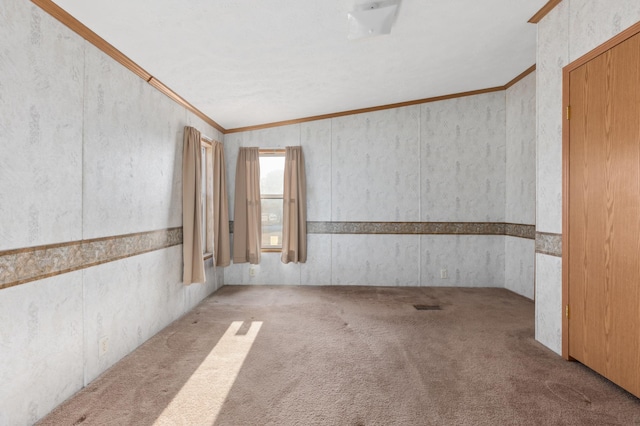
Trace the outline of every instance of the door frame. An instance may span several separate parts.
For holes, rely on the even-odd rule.
[[[563,68],[562,99],[562,112],[563,116],[562,125],[562,311],[562,357],[567,360],[573,359],[569,356],[569,314],[568,309],[570,297],[569,292],[569,235],[570,231],[569,222],[569,158],[570,136],[569,114],[570,86],[570,73],[576,69],[630,38],[640,33],[640,22],[637,23],[564,67]]]

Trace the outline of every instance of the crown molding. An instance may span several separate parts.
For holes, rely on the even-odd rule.
[[[536,24],[540,21],[563,0],[549,0],[537,13],[528,20],[528,22]]]
[[[372,107],[345,111],[341,112],[313,116],[290,120],[268,123],[257,125],[235,128],[226,130],[226,134],[250,131],[296,124],[313,121],[328,119],[345,116],[410,106],[457,98],[477,95],[506,90],[537,69],[535,64],[504,85],[495,87],[446,95],[415,100]]]
[[[536,69],[535,64],[530,67],[503,86],[494,87],[445,95],[371,107],[281,121],[229,129],[225,129],[216,122],[157,79],[109,43],[51,0],[30,0],[35,4],[56,19],[119,63],[147,82],[159,91],[200,118],[223,134],[234,133],[271,128],[339,117],[404,107],[445,100],[506,90],[528,75]],[[536,18],[540,19],[562,0],[550,0],[529,22]]]
[[[536,64],[534,64],[526,70],[520,74],[510,81],[504,86],[505,90],[511,87],[517,83],[536,70]]]
[[[313,121],[328,119],[345,116],[365,113],[404,107],[426,103],[456,98],[476,95],[504,90],[504,86],[496,87],[446,95],[397,103],[359,109],[350,110],[334,113],[313,116],[283,121],[262,124],[231,129],[227,129],[226,133],[235,133],[296,124]]]
[[[100,50],[131,71],[161,92],[205,121],[205,122],[224,134],[226,130],[212,119],[188,102],[178,94],[156,79],[149,73],[117,49],[63,9],[51,0],[30,0],[35,4],[56,19]]]

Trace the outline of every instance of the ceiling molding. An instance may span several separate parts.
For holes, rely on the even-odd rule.
[[[224,134],[226,130],[212,119],[192,105],[165,85],[156,79],[149,73],[113,46],[75,18],[51,0],[30,0],[36,5],[103,52],[144,80],[161,92],[205,121],[205,122]]]
[[[226,129],[226,134],[243,132],[283,126],[334,118],[344,116],[378,111],[415,105],[439,101],[488,93],[506,90],[536,70],[536,63],[530,67],[503,86],[499,86],[490,88],[458,93],[397,103],[366,108],[351,110],[335,113],[314,116],[296,119],[243,127],[230,129]]]
[[[456,98],[476,95],[504,90],[506,86],[499,86],[497,87],[489,88],[465,92],[415,100],[372,107],[314,116],[296,119],[251,126],[236,128],[227,130],[226,133],[235,133],[268,128],[302,123],[345,116],[378,111],[427,103]]]
[[[124,66],[147,82],[152,76],[138,65],[75,18],[59,6],[50,0],[30,0],[35,4],[76,33]]]
[[[528,75],[536,69],[535,64],[530,67],[505,85],[477,90],[384,105],[288,120],[230,129],[225,129],[211,118],[195,107],[163,83],[158,80],[132,60],[75,18],[51,0],[30,0],[36,5],[103,52],[128,69],[174,101],[190,111],[223,134],[235,133],[284,126],[345,116],[410,106],[439,101],[506,90]],[[563,0],[551,0],[528,22],[537,22]]]
[[[528,20],[529,23],[533,23],[536,24],[541,20],[563,0],[549,0],[535,15]]]
[[[536,70],[536,64],[534,64],[526,70],[517,76],[505,85],[504,88],[507,89],[514,85],[527,76]]]
[[[147,82],[159,91],[164,94],[177,103],[189,110],[197,116],[222,133],[228,132],[221,126],[209,117],[195,107],[168,87],[163,83],[158,80],[154,77],[151,77]]]

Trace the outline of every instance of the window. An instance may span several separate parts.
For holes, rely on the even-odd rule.
[[[202,210],[202,230],[203,252],[204,258],[208,259],[213,257],[213,231],[214,227],[213,220],[213,151],[211,141],[201,138],[201,177],[202,181],[201,188]]]
[[[285,160],[285,150],[281,149],[273,150],[264,150],[260,149],[260,180],[262,237],[261,246],[263,251],[279,251],[282,247],[283,205],[284,170]]]

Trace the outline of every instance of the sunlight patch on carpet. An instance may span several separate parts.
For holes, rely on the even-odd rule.
[[[243,325],[243,321],[234,321],[207,357],[180,390],[154,423],[154,426],[197,424],[206,424],[210,425],[214,423],[230,390],[233,385],[262,325],[262,322],[252,322],[244,334],[237,333]]]

